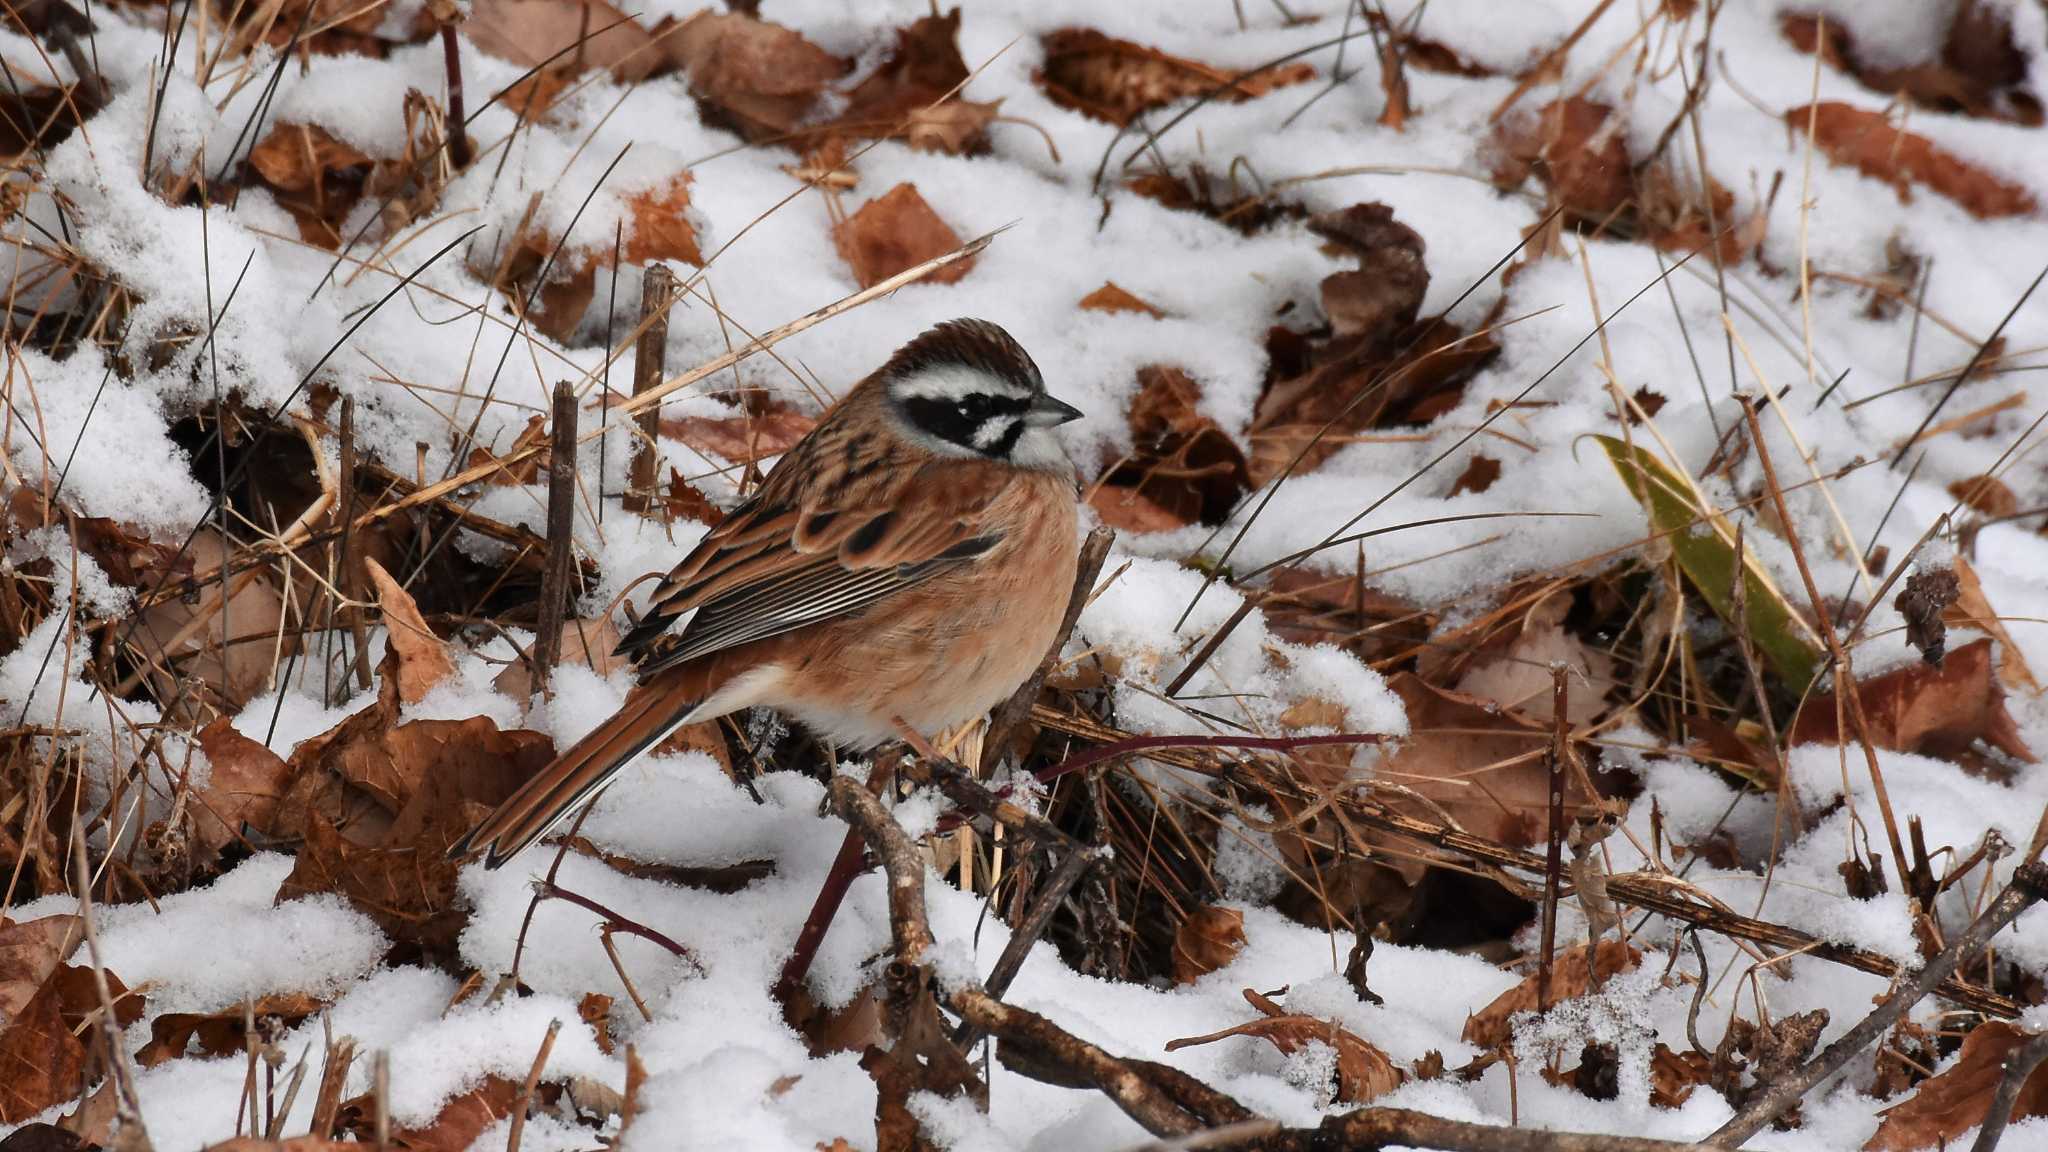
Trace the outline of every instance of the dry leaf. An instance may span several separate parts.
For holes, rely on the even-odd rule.
[[[1857,687],[1872,742],[1880,747],[1935,756],[1955,756],[1979,740],[2025,763],[2035,762],[2005,706],[2004,693],[1991,667],[1991,640],[1980,639],[1946,654],[1940,667],[1918,664],[1859,681]],[[1789,738],[1789,743],[1840,743],[1835,693],[1815,693],[1800,712]]]
[[[691,17],[668,35],[668,55],[686,71],[691,91],[707,112],[707,121],[728,126],[750,141],[763,141],[789,134],[807,114],[824,88],[845,73],[845,63],[806,40],[796,31],[737,12],[706,10]]]
[[[1512,1037],[1512,1020],[1517,1014],[1537,1010],[1539,974],[1534,971],[1466,1021],[1461,1038],[1482,1049],[1494,1049],[1504,1044]],[[1549,999],[1553,1005],[1585,994],[1594,985],[1588,970],[1588,947],[1582,943],[1557,952],[1553,960]],[[1600,985],[1639,963],[1642,954],[1618,939],[1601,939],[1594,960]]]
[[[273,837],[285,832],[273,823],[281,800],[289,787],[292,775],[285,761],[264,745],[250,739],[235,728],[228,717],[220,717],[198,733],[198,743],[211,768],[207,783],[194,791],[192,807],[193,831],[200,847],[215,853],[238,839],[245,824]]]
[[[133,641],[152,665],[150,677],[162,699],[173,699],[191,689],[174,681],[173,677],[199,681],[222,714],[238,713],[244,704],[269,688],[276,660],[286,660],[299,649],[297,629],[289,631],[280,647],[273,636],[285,604],[269,574],[253,570],[205,582],[190,599],[168,599],[143,611],[132,631]],[[218,534],[210,528],[195,535],[189,543],[189,557],[195,571],[213,571],[227,558]],[[133,586],[147,586],[144,575],[157,565],[147,549],[132,552],[126,567],[138,576]],[[222,609],[223,582],[227,593],[226,608]],[[129,583],[109,569],[118,582]]]
[[[1300,61],[1232,81],[1236,72],[1168,54],[1130,41],[1112,38],[1091,29],[1066,28],[1044,37],[1045,63],[1035,78],[1049,99],[1062,106],[1122,126],[1144,111],[1188,98],[1209,95],[1215,100],[1233,103],[1259,96],[1275,89],[1312,80],[1316,74],[1313,67]]]
[[[659,429],[662,436],[677,439],[702,454],[741,464],[761,461],[784,454],[809,433],[816,423],[816,417],[782,405],[773,405],[760,412],[731,417],[676,417],[662,420]]]
[[[1568,593],[1545,596],[1522,615],[1512,639],[1497,656],[1483,655],[1473,661],[1455,685],[1458,692],[1491,700],[1540,722],[1554,717],[1554,683],[1550,669],[1559,663],[1571,670],[1567,688],[1567,717],[1574,726],[1586,726],[1605,712],[1606,689],[1614,683],[1614,659],[1609,653],[1588,645],[1562,626],[1572,601]]]
[[[1858,52],[1853,34],[1838,18],[1826,22],[1824,35],[1819,17],[1807,12],[1780,12],[1780,27],[1787,40],[1802,52],[1818,52],[1827,63],[1856,77],[1873,92],[1890,99],[1901,94],[1927,109],[2038,125],[2042,119],[2041,103],[2025,86],[2029,77],[2027,55],[2015,44],[2010,15],[2002,6],[1980,0],[1966,0],[1953,6],[1953,16],[1939,56],[1908,63],[1881,63]]]
[[[239,1003],[212,1013],[166,1013],[151,1020],[151,1041],[135,1054],[137,1062],[146,1069],[186,1055],[196,1041],[199,1056],[215,1056],[243,1052],[246,1044],[244,1006]],[[289,992],[260,997],[250,1006],[258,1023],[270,1017],[287,1026],[295,1026],[321,1011],[325,1003],[305,993]]]
[[[911,183],[902,183],[867,203],[832,229],[836,249],[852,270],[857,282],[865,288],[960,247],[960,236],[935,213]],[[967,275],[975,263],[970,257],[947,266],[926,277],[924,283],[955,283]]]
[[[1502,469],[1500,461],[1483,453],[1475,452],[1465,468],[1455,480],[1448,494],[1453,497],[1465,493],[1484,493],[1498,480]]]
[[[1517,186],[1532,172],[1548,186],[1552,197],[1575,219],[1602,222],[1628,204],[1635,193],[1635,183],[1626,141],[1628,116],[1616,114],[1613,106],[1575,95],[1548,103],[1532,118],[1503,123],[1500,143],[1507,165],[1495,173],[1497,182],[1510,187]]]
[[[454,674],[455,666],[444,642],[427,627],[411,595],[374,559],[364,558],[365,567],[374,586],[388,631],[389,643],[398,653],[397,675],[399,698],[406,703],[415,703],[424,697],[433,687]]]
[[[563,621],[558,648],[560,664],[590,667],[598,676],[609,676],[615,671],[630,667],[632,659],[614,653],[620,637],[616,627],[609,618],[601,619],[573,619]],[[499,692],[516,700],[526,700],[532,696],[532,671],[527,661],[519,660],[507,665],[493,680],[493,686]]]
[[[1546,823],[1549,775],[1543,758],[1551,741],[1550,726],[1501,708],[1492,700],[1435,687],[1404,671],[1391,678],[1389,686],[1404,701],[1412,735],[1374,771],[1376,777],[1432,800],[1469,832],[1519,846],[1539,843]],[[1568,818],[1587,811],[1587,799],[1568,781],[1565,813]]]
[[[49,979],[72,949],[83,939],[83,922],[77,915],[57,914],[26,921],[0,920],[0,1029],[5,1029],[23,1010]]]
[[[1880,1127],[1863,1147],[1864,1152],[1913,1152],[1955,1141],[1967,1131],[1982,1124],[2009,1057],[2030,1039],[2028,1034],[2009,1022],[1993,1020],[1979,1025],[1966,1036],[1954,1064],[1922,1083],[1912,1097],[1883,1111]],[[2010,1117],[2014,1121],[2048,1114],[2048,1063],[2037,1067],[2022,1087]]]
[[[1211,1034],[1167,1041],[1166,1051],[1205,1044],[1233,1036],[1263,1037],[1283,1054],[1291,1054],[1315,1042],[1327,1045],[1337,1053],[1335,1098],[1344,1103],[1364,1104],[1401,1086],[1407,1075],[1382,1050],[1334,1022],[1303,1015],[1288,1015],[1265,998],[1247,988],[1245,997],[1268,1016]]]
[[[2005,482],[1995,476],[1987,474],[1956,481],[1947,486],[1947,492],[1966,506],[1989,519],[2012,517],[2021,507],[2019,499]]]
[[[1944,611],[1944,618],[1950,627],[1975,629],[1991,636],[1999,644],[1998,676],[2006,688],[2038,695],[2042,689],[2024,659],[2023,655],[1986,597],[1973,565],[1962,555],[1953,557],[1952,570],[1959,584],[1958,598]]]
[[[664,184],[636,193],[628,198],[627,207],[630,220],[623,257],[627,264],[644,265],[668,261],[679,261],[701,266],[703,260],[693,226],[686,213],[691,202],[689,188],[692,178],[688,172],[681,172]],[[602,262],[609,263],[607,251]]]
[[[613,69],[621,82],[644,79],[667,61],[646,28],[626,18],[624,12],[604,0],[473,0],[461,31],[479,50],[527,69],[546,64],[549,70],[569,77],[588,70]],[[562,52],[582,39],[580,46],[567,53]]]
[[[1670,1109],[1681,1108],[1696,1087],[1709,1081],[1711,1074],[1711,1061],[1694,1051],[1678,1052],[1659,1042],[1653,1050],[1650,1068],[1650,1099],[1654,1106]]]
[[[1326,240],[1330,248],[1359,261],[1359,269],[1334,273],[1321,282],[1321,300],[1336,337],[1360,337],[1377,344],[1412,326],[1430,279],[1424,260],[1425,243],[1417,232],[1394,219],[1390,206],[1370,201],[1311,218],[1309,229]]]
[[[1811,117],[1815,144],[1834,162],[1858,168],[1865,174],[1892,184],[1904,199],[1911,184],[1921,184],[1952,200],[1980,219],[2027,215],[2035,210],[2035,201],[2026,188],[1985,171],[1939,148],[1925,136],[1896,129],[1884,112],[1861,109],[1846,103],[1825,100],[1817,105],[1796,107],[1784,113],[1787,123],[1803,133]]]
[[[1086,501],[1104,523],[1126,534],[1134,535],[1175,530],[1186,526],[1190,521],[1147,497],[1137,489],[1103,485],[1091,486]]]
[[[1114,313],[1133,312],[1142,313],[1155,318],[1163,318],[1166,313],[1111,281],[1107,282],[1081,299],[1078,306],[1084,310]]]
[[[1200,411],[1201,388],[1185,371],[1169,365],[1147,365],[1138,369],[1138,394],[1130,406],[1128,419],[1134,448],[1102,482],[1106,486],[1133,490],[1183,524],[1196,523],[1221,524],[1250,488],[1249,466],[1242,451],[1214,420]]]
[[[900,31],[893,51],[874,72],[847,93],[847,109],[836,119],[812,131],[821,134],[841,133],[866,138],[901,137],[913,148],[956,155],[977,154],[988,150],[987,125],[993,120],[1002,101],[981,103],[960,99],[954,90],[971,75],[956,45],[961,13],[956,7],[944,15],[926,15]]]
[[[1176,929],[1172,957],[1175,982],[1182,985],[1193,983],[1205,974],[1227,966],[1248,942],[1243,927],[1243,912],[1210,904],[1193,909]]]
[[[0,1032],[0,1124],[19,1124],[45,1109],[76,1097],[84,1086],[87,1067],[87,1049],[66,1025],[59,984],[53,978],[34,994]]]
[[[318,125],[280,121],[249,153],[247,161],[269,187],[280,192],[303,192],[311,190],[332,175],[354,167],[368,167],[371,158]]]
[[[396,1128],[391,1132],[390,1146],[415,1152],[462,1152],[472,1146],[484,1130],[511,1113],[518,1103],[522,1086],[517,1082],[494,1074],[470,1090],[448,1100],[429,1124],[419,1128]],[[363,1141],[373,1140],[375,1103],[369,1096],[349,1100],[340,1107],[347,1127]]]

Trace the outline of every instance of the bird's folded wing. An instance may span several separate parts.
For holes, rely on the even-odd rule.
[[[711,653],[850,613],[986,554],[1002,538],[987,515],[1009,479],[1001,471],[958,461],[937,461],[920,468],[881,468],[863,477],[833,477],[800,490],[770,481],[763,491],[713,530],[657,588],[648,614],[619,645],[620,653],[647,653],[643,674]],[[676,643],[652,652],[653,646],[685,613],[696,611]]]

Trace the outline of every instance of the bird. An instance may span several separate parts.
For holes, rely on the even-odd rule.
[[[759,705],[777,709],[842,749],[867,750],[911,731],[929,736],[984,715],[1030,676],[1055,638],[1078,563],[1078,514],[1076,473],[1054,430],[1084,413],[1049,394],[1035,361],[1007,331],[990,321],[965,318],[939,323],[909,341],[829,408],[809,433],[778,460],[752,495],[709,532],[658,584],[646,613],[618,644],[616,654],[635,660],[638,681],[619,710],[527,781],[449,850],[458,861],[482,853],[486,868],[498,868],[607,786],[633,758],[681,727]]]

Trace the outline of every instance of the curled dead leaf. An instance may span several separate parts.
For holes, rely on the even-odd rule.
[[[1193,909],[1176,929],[1172,955],[1175,983],[1188,985],[1206,974],[1228,965],[1248,942],[1243,926],[1243,912],[1210,904]]]
[[[1592,953],[1590,970],[1588,945],[1582,943],[1560,951],[1554,957],[1550,987],[1550,1001],[1554,1004],[1586,994],[1589,990],[1636,965],[1642,957],[1636,949],[1617,939],[1603,939]],[[1467,1020],[1461,1038],[1482,1049],[1494,1049],[1508,1042],[1512,1035],[1512,1020],[1516,1015],[1538,1009],[1539,973],[1533,972]]]
[[[1130,406],[1128,419],[1134,448],[1103,481],[1104,486],[1133,490],[1180,523],[1220,524],[1250,488],[1249,468],[1243,452],[1212,418],[1200,412],[1201,388],[1187,372],[1170,365],[1147,365],[1138,370],[1139,393]]]
[[[388,632],[389,643],[398,654],[397,673],[399,698],[406,703],[418,702],[435,686],[454,675],[455,667],[446,645],[426,624],[412,596],[374,559],[365,558],[364,565],[375,590]]]
[[[1958,598],[1944,611],[1944,618],[1950,627],[1971,629],[1984,633],[1998,642],[1998,676],[2007,689],[2024,691],[2036,695],[2040,694],[2041,686],[2032,673],[2020,649],[2013,641],[1996,611],[1987,599],[1974,567],[1966,557],[1958,555],[1953,558],[1952,570],[1958,582]]]
[[[981,103],[962,99],[954,91],[971,76],[956,44],[962,14],[957,7],[943,15],[930,14],[899,30],[892,52],[871,74],[848,92],[846,110],[831,121],[810,130],[810,135],[904,139],[912,148],[955,155],[978,154],[988,149],[987,127],[997,114],[1001,101]]]
[[[1324,1044],[1336,1052],[1334,1098],[1345,1103],[1364,1104],[1401,1086],[1407,1074],[1382,1050],[1333,1021],[1286,1013],[1270,1001],[1247,988],[1246,997],[1267,1016],[1208,1035],[1171,1040],[1164,1046],[1168,1052],[1209,1043],[1235,1036],[1264,1038],[1283,1054],[1292,1054],[1312,1044]]]

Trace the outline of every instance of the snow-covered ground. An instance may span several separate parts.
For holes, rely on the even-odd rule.
[[[1904,555],[1994,461],[2019,510],[2048,504],[2034,372],[2048,343],[2048,298],[2033,296],[2003,327],[2004,370],[1965,381],[1940,418],[2004,408],[1928,439],[1913,482],[1886,465],[1947,385],[1880,392],[1966,363],[2048,262],[2041,212],[1982,220],[1928,186],[1901,190],[1810,151],[1782,114],[1818,98],[1881,112],[1891,99],[1788,43],[1780,15],[1825,9],[1867,54],[1911,63],[1935,54],[1952,4],[1727,0],[1713,29],[1712,80],[1696,110],[1708,168],[1762,243],[1725,273],[1732,360],[1714,271],[1703,255],[1640,297],[1678,256],[1632,240],[1574,237],[1503,284],[1489,272],[1545,214],[1541,183],[1497,191],[1494,110],[1596,4],[1428,0],[1415,31],[1490,75],[1409,70],[1406,127],[1379,125],[1385,87],[1368,38],[1306,53],[1316,79],[1202,109],[1147,145],[1147,162],[1247,175],[1314,214],[1377,201],[1423,238],[1430,282],[1422,307],[1470,328],[1495,314],[1502,351],[1418,437],[1353,442],[1279,488],[1230,557],[1241,573],[1345,532],[1468,513],[1581,513],[1582,517],[1482,520],[1377,536],[1366,547],[1377,591],[1470,614],[1473,593],[1641,542],[1647,518],[1589,433],[1618,433],[1613,389],[1661,397],[1653,430],[1681,468],[1698,476],[1741,411],[1731,389],[1784,393],[1761,417],[1786,485],[1868,463],[1787,496],[1819,587],[1873,596],[1850,548]],[[591,310],[563,343],[521,327],[478,274],[525,216],[572,252],[607,254],[636,197],[689,174],[688,221],[712,262],[669,326],[667,365],[682,370],[859,288],[833,243],[831,206],[790,176],[798,154],[705,125],[682,74],[625,87],[601,76],[530,125],[505,100],[469,125],[487,153],[365,271],[301,240],[294,218],[258,185],[230,205],[169,204],[137,179],[143,166],[217,169],[262,97],[270,59],[196,83],[204,40],[188,33],[166,74],[161,10],[95,8],[95,54],[112,102],[54,149],[9,236],[58,233],[133,294],[119,382],[100,393],[111,358],[89,347],[60,360],[17,348],[8,366],[10,487],[70,451],[61,502],[176,545],[209,505],[170,424],[221,390],[261,408],[285,404],[306,374],[355,401],[361,445],[400,471],[450,472],[453,429],[477,422],[477,443],[509,447],[559,379],[586,380],[605,360],[606,301],[638,302],[641,272],[598,273]],[[551,1019],[564,1022],[547,1073],[624,1087],[626,1042],[650,1073],[627,1149],[874,1147],[875,1087],[854,1052],[813,1057],[770,990],[844,832],[812,779],[771,772],[756,804],[700,752],[642,759],[603,797],[583,834],[636,861],[709,866],[772,860],[773,874],[726,895],[634,878],[572,854],[560,882],[688,944],[701,974],[636,938],[617,947],[654,1020],[639,1019],[585,910],[549,902],[536,915],[522,974],[535,996],[451,1005],[459,978],[436,968],[385,965],[381,930],[334,895],[274,902],[292,860],[260,853],[204,888],[98,910],[106,963],[158,1013],[219,1011],[272,992],[310,992],[333,1005],[279,1042],[315,1063],[282,1131],[297,1135],[310,1117],[324,1027],[389,1055],[393,1122],[419,1126],[487,1075],[523,1079]],[[1144,142],[1052,102],[1034,80],[1048,32],[1079,26],[1236,71],[1339,36],[1341,3],[1255,0],[975,0],[958,30],[970,101],[1003,101],[986,156],[953,156],[884,141],[858,158],[849,208],[907,181],[962,238],[1003,230],[957,283],[914,285],[794,336],[671,402],[665,415],[730,415],[705,389],[744,385],[811,412],[932,322],[960,315],[995,319],[1032,351],[1052,391],[1087,414],[1062,432],[1086,480],[1134,447],[1126,417],[1141,366],[1177,364],[1201,386],[1201,412],[1242,438],[1265,383],[1269,327],[1320,312],[1322,278],[1353,266],[1295,221],[1249,234],[1093,179]],[[1222,897],[1243,913],[1248,944],[1228,966],[1176,988],[1086,978],[1041,942],[1006,997],[1119,1054],[1169,1061],[1279,1121],[1312,1125],[1326,1110],[1327,1067],[1243,1037],[1164,1054],[1164,1043],[1250,1020],[1242,989],[1285,989],[1289,1010],[1334,1019],[1405,1065],[1435,1050],[1453,1068],[1480,1054],[1460,1037],[1466,1018],[1520,978],[1476,956],[1383,943],[1371,960],[1372,1006],[1341,975],[1351,943],[1274,912],[1254,854]],[[1473,1081],[1414,1080],[1375,1102],[1491,1122],[1698,1140],[1732,1112],[1711,1089],[1661,1109],[1642,1090],[1656,1040],[1682,1048],[1691,993],[1657,956],[1526,1038],[1576,1052],[1589,1038],[1617,1045],[1623,1091],[1605,1102],[1497,1063]],[[1859,750],[1807,744],[1789,755],[1792,793],[1822,819],[1783,850],[1767,892],[1756,870],[1699,864],[1687,879],[1746,913],[1917,964],[1914,912],[1901,888],[1853,902],[1836,867],[1879,803]],[[1227,524],[1123,536],[1070,647],[1120,656],[1119,717],[1144,731],[1198,730],[1156,692],[1241,600],[1220,584],[1173,630],[1203,578],[1188,557],[1216,557],[1252,511],[1248,500]],[[1682,110],[1705,5],[1613,4],[1504,120],[1578,93],[1617,106],[1629,154],[1643,157]],[[1405,733],[1408,721],[1386,678],[1346,653],[1282,642],[1255,612],[1184,691],[1242,695],[1236,719],[1259,728],[1303,700],[1336,703],[1348,731]],[[1654,836],[1686,841],[1723,821],[1739,846],[1770,848],[1773,799],[1622,725],[1596,767],[1640,777],[1642,794],[1607,845],[1615,872],[1639,867]],[[314,124],[373,159],[403,153],[406,92],[443,93],[442,48],[431,40],[372,58],[316,55],[282,69],[267,122]],[[919,1117],[954,1149],[1116,1149],[1145,1137],[1105,1096],[1039,1084],[990,1063],[990,1108],[920,1097]],[[1880,751],[1890,807],[1965,854],[1991,829],[2027,846],[2048,800],[2048,768],[2027,763],[1992,781],[1928,756]],[[1753,983],[1733,942],[1702,933],[1715,985],[1697,1027],[1711,1050],[1732,1017],[1828,1009],[1830,1040],[1866,1013],[1884,980],[1797,955]],[[71,724],[101,767],[134,759],[130,725],[93,708],[54,615],[0,662],[9,723]],[[573,740],[622,700],[628,675],[564,668],[553,699],[514,700],[492,689],[494,641],[407,717],[483,716]],[[247,1064],[238,1056],[175,1059],[138,1073],[141,1111],[158,1152],[184,1152],[232,1135]],[[1973,541],[1975,572],[2027,663],[2048,670],[2048,549],[2031,516],[1985,526]],[[929,6],[923,0],[764,0],[760,14],[867,70]],[[1913,108],[1906,127],[2048,205],[2042,128]],[[638,519],[612,500],[601,525],[580,506],[577,540],[605,575],[581,606],[599,611],[641,574],[670,565],[703,529]],[[542,852],[500,871],[465,870],[461,959],[490,978],[507,970]],[[858,880],[812,971],[811,994],[829,1008],[854,999],[889,946],[883,883]],[[1805,1104],[1801,1128],[1756,1136],[1749,1148],[1815,1151],[1860,1148],[1879,1124],[1868,1055]],[[1008,936],[980,899],[934,878],[927,888],[943,966],[985,973]],[[250,700],[235,726],[280,753],[337,722],[314,678]],[[2010,20],[2032,93],[2048,95],[2048,9],[2033,0],[1992,0]],[[1887,593],[1854,656],[1865,675],[1916,662]],[[1923,306],[1875,310],[1861,281],[1890,281],[1903,248],[1926,267]],[[623,489],[632,442],[618,429],[583,446],[589,491]],[[1999,941],[2001,954],[2048,974],[2048,910],[2035,908]],[[1791,549],[1752,519],[1746,542],[1796,604],[1806,603]],[[723,462],[664,438],[662,454],[721,502],[735,494]],[[1378,508],[1349,523],[1556,365],[1529,400]],[[542,487],[494,490],[477,510],[542,531]],[[463,46],[471,107],[525,70]],[[124,612],[127,592],[81,558],[78,590],[93,617]],[[541,1117],[522,1136],[527,1152],[592,1147],[592,1130]],[[2048,750],[2048,702],[2019,691],[2005,701],[2024,744]],[[75,560],[58,532],[12,541],[12,562]],[[1751,457],[1704,487],[1722,508],[1756,489]],[[1959,927],[1982,896],[1982,872],[1942,895],[1943,922]],[[1076,307],[1109,280],[1165,314]],[[9,30],[0,51],[25,76],[49,75],[37,44]],[[577,1009],[591,991],[614,997],[609,1054]],[[1483,493],[1451,488],[1481,450],[1503,469]],[[2006,1149],[2048,1148],[2048,1118],[2009,1130]],[[653,0],[638,19],[691,16],[694,0]],[[72,908],[49,895],[6,913],[15,922]],[[415,285],[333,346],[405,273]],[[1668,152],[1698,180],[1689,127]],[[634,373],[628,346],[607,373],[621,391]],[[369,1091],[370,1062],[358,1060],[345,1095]],[[1675,947],[1654,923],[1639,945]],[[472,1146],[501,1146],[502,1120]],[[1567,903],[1562,938],[1584,930]]]

